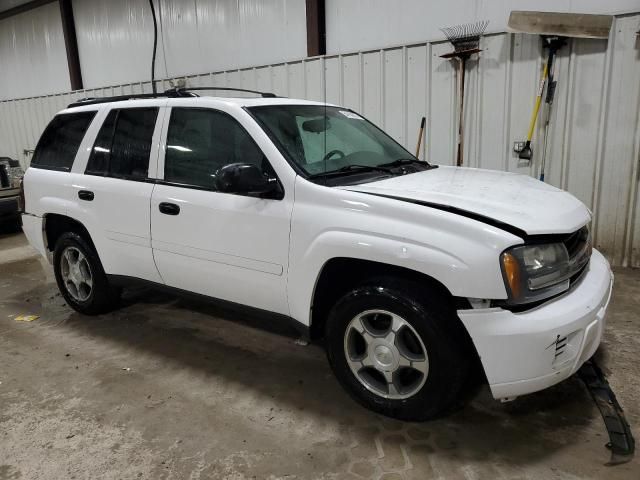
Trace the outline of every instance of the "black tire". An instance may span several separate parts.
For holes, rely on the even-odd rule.
[[[77,311],[86,315],[96,315],[109,312],[119,306],[120,290],[110,285],[97,253],[94,249],[82,236],[72,232],[66,232],[61,235],[56,244],[54,252],[54,272],[59,289],[68,305]],[[74,297],[65,283],[62,273],[62,259],[63,253],[68,247],[72,247],[80,251],[85,257],[90,268],[93,284],[87,299],[79,300]]]
[[[472,358],[464,328],[456,315],[455,310],[442,299],[442,293],[422,284],[390,278],[380,278],[354,289],[342,297],[331,310],[326,325],[325,337],[328,360],[338,380],[351,396],[363,406],[383,415],[401,420],[424,421],[440,416],[456,408],[461,402],[463,387],[472,363]],[[347,361],[345,350],[345,334],[351,320],[362,312],[376,309],[386,310],[403,318],[419,336],[427,351],[429,370],[423,385],[407,399],[389,399],[379,395],[364,386],[352,371]]]

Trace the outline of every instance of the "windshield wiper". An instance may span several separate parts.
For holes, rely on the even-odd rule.
[[[409,164],[418,164],[426,167],[430,167],[429,163],[413,158],[402,158],[391,162],[379,165],[382,167],[386,167],[391,168]]]
[[[355,164],[350,164],[339,169],[335,172],[346,172],[356,170],[377,171],[381,171],[387,173],[392,173],[390,169],[383,166],[375,166]]]
[[[327,176],[337,176],[343,174],[347,174],[353,172],[380,171],[389,174],[394,174],[390,169],[383,166],[376,166],[353,164],[348,165],[338,169],[325,172],[321,172],[316,174],[310,175],[309,178],[317,178]]]

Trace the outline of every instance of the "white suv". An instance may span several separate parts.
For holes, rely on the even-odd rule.
[[[614,277],[605,258],[590,246],[590,211],[572,195],[520,174],[432,165],[418,160],[381,130],[350,109],[321,103],[280,98],[236,98],[196,97],[193,93],[178,91],[164,97],[81,101],[56,115],[42,135],[25,178],[24,230],[31,244],[52,262],[59,288],[69,305],[84,314],[99,314],[116,307],[121,287],[134,280],[211,297],[291,320],[311,339],[323,339],[331,367],[346,390],[368,408],[396,418],[422,420],[441,414],[457,403],[473,371],[483,372],[495,398],[504,400],[548,387],[572,375],[599,347]]]

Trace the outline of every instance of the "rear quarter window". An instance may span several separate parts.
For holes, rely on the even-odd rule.
[[[70,171],[81,142],[97,111],[86,111],[77,113],[63,114],[55,116],[44,131],[37,145],[30,165],[33,167],[53,170]]]

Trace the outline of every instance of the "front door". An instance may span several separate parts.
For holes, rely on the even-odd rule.
[[[168,123],[159,165],[164,167],[164,178],[159,181],[154,190],[151,203],[152,246],[157,267],[165,283],[170,286],[278,313],[288,314],[286,291],[290,222],[292,207],[292,192],[285,192],[283,199],[267,199],[218,192],[215,188],[215,173],[220,167],[232,163],[250,163],[274,174],[269,161],[245,128],[229,113],[210,108],[173,107],[167,115]]]

